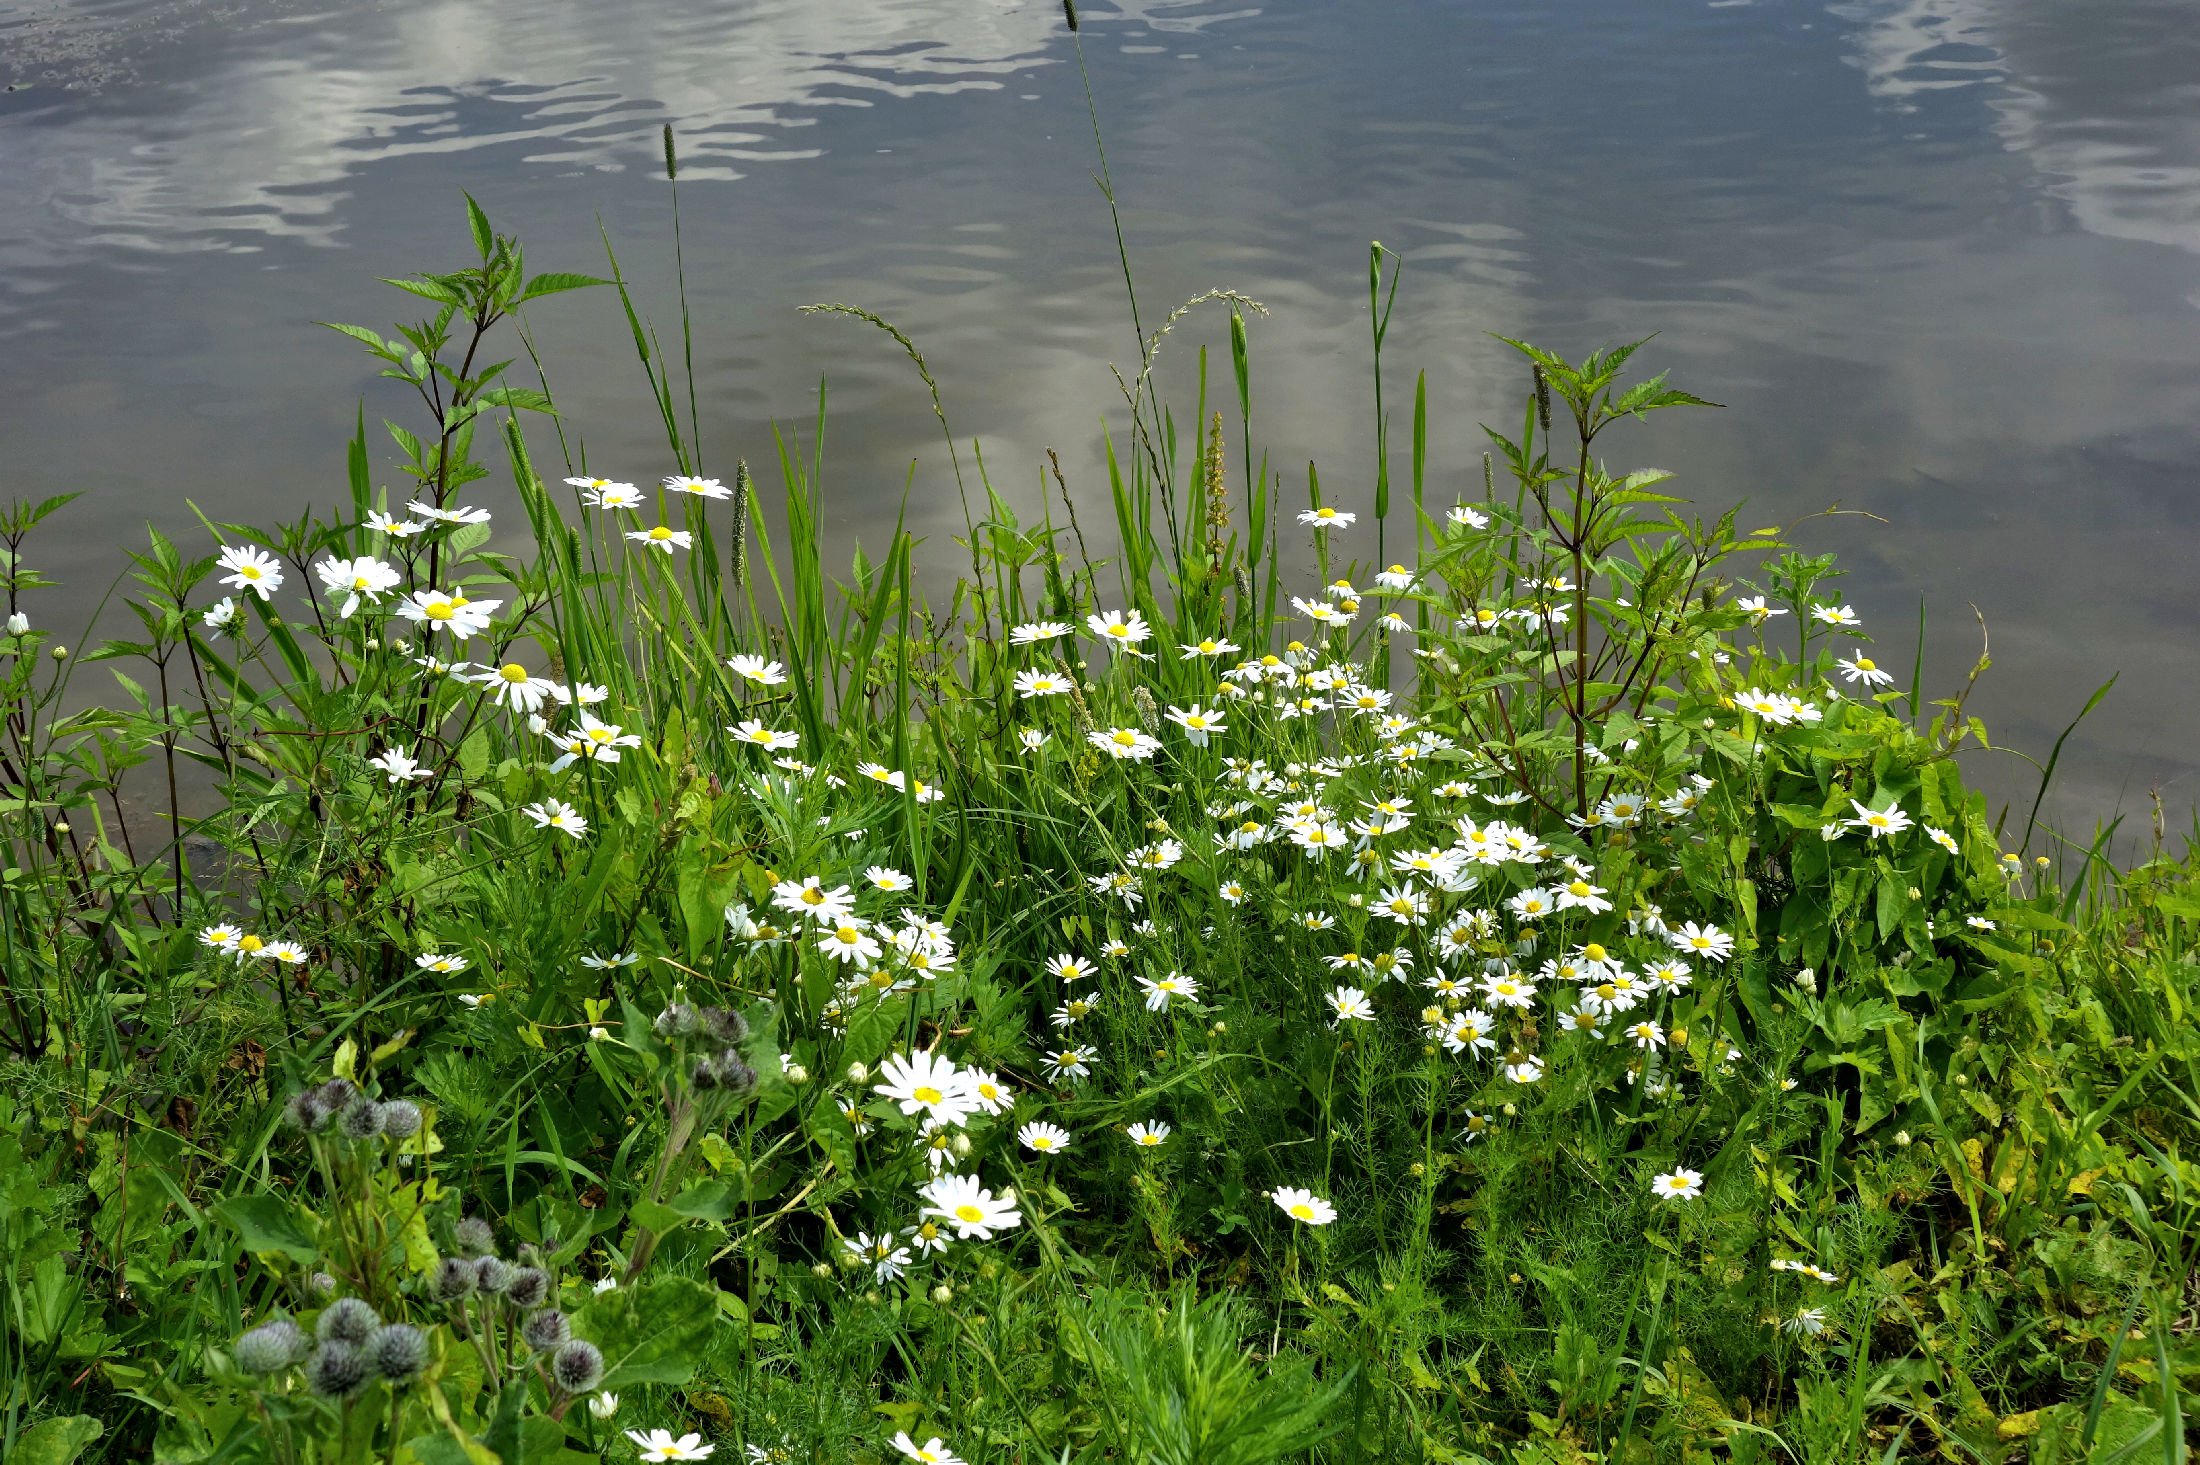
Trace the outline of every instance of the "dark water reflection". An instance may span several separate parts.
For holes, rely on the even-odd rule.
[[[1928,668],[1951,691],[1977,649],[1970,602],[1990,623],[1997,665],[1973,703],[2000,740],[2038,752],[2111,670],[2125,680],[2067,754],[2062,814],[2081,826],[2162,784],[2174,810],[2193,804],[2200,402],[2200,26],[2185,0],[2080,7],[2050,0],[1883,0],[1826,7],[1780,4],[1094,1],[1085,31],[1148,313],[1216,284],[1271,306],[1255,334],[1258,413],[1279,464],[1319,458],[1333,493],[1369,476],[1364,251],[1378,237],[1409,261],[1390,361],[1431,373],[1434,454],[1447,490],[1478,477],[1479,420],[1510,412],[1514,378],[1483,332],[1523,333],[1569,350],[1654,330],[1677,379],[1732,409],[1653,426],[1634,445],[1711,506],[1742,495],[1768,520],[1840,502],[1884,517],[1817,521],[1806,541],[1844,553],[1847,595],[1905,663],[1922,595],[1933,627]],[[797,317],[796,304],[843,298],[883,311],[916,336],[1006,491],[1034,497],[1042,445],[1096,492],[1098,416],[1120,406],[1104,364],[1132,356],[1072,53],[1052,0],[647,0],[595,7],[531,0],[1,2],[0,231],[0,493],[90,492],[39,556],[69,583],[41,619],[81,622],[140,519],[182,528],[189,498],[218,518],[257,519],[335,497],[353,405],[403,410],[350,349],[309,320],[386,321],[399,299],[371,280],[453,260],[461,187],[528,241],[537,267],[595,269],[600,214],[662,321],[672,320],[658,126],[679,127],[708,460],[769,459],[768,422],[805,419],[829,370],[834,409],[827,487],[840,533],[866,529],[918,456],[921,525],[941,542],[957,519],[933,424],[905,364],[855,324]],[[536,317],[557,391],[596,468],[638,478],[667,467],[610,299],[578,297]],[[2026,786],[2022,765],[1985,759],[1978,771],[2005,794]]]

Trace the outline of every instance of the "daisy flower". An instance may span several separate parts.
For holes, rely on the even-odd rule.
[[[388,748],[378,755],[367,760],[368,764],[386,774],[388,782],[393,785],[406,781],[424,779],[431,776],[431,771],[419,763],[403,748]]]
[[[1375,1018],[1371,1001],[1363,990],[1350,986],[1338,986],[1324,998],[1334,1014],[1333,1020],[1339,1024],[1348,1021],[1371,1021]]]
[[[1853,658],[1837,658],[1837,665],[1841,668],[1845,680],[1853,684],[1860,683],[1868,687],[1888,686],[1893,683],[1893,675],[1881,669],[1870,657],[1860,654]]]
[[[1348,527],[1356,520],[1356,514],[1340,511],[1328,506],[1321,506],[1300,512],[1297,517],[1300,524],[1324,530],[1334,527]]]
[[[1868,832],[1872,838],[1890,837],[1911,828],[1912,820],[1897,806],[1882,810],[1872,808],[1853,798],[1851,802],[1857,816],[1847,821],[1850,827]]]
[[[1072,627],[1065,623],[1052,621],[1037,621],[1018,625],[1010,631],[1010,642],[1015,645],[1029,645],[1053,641],[1070,634]]]
[[[1702,1174],[1694,1169],[1680,1168],[1672,1172],[1655,1175],[1652,1185],[1653,1194],[1669,1200],[1698,1199],[1702,1194]]]
[[[211,636],[216,637],[233,630],[241,613],[241,608],[234,598],[225,596],[201,615],[202,625]]]
[[[907,1458],[922,1465],[966,1465],[963,1461],[947,1448],[941,1438],[935,1436],[921,1445],[916,1444],[904,1430],[896,1434],[892,1442],[893,1447]]]
[[[1087,735],[1091,744],[1118,759],[1141,761],[1151,760],[1162,746],[1157,739],[1137,729],[1126,727],[1116,727],[1105,731],[1095,730]]]
[[[700,1434],[690,1432],[676,1438],[667,1430],[659,1428],[645,1432],[631,1429],[624,1431],[640,1452],[639,1459],[649,1462],[682,1461],[706,1459],[713,1453],[715,1446],[704,1442]]]
[[[520,663],[510,662],[500,666],[488,667],[463,679],[489,688],[488,698],[493,705],[524,713],[536,713],[552,695],[554,684],[548,679],[536,676]]]
[[[1270,1199],[1291,1218],[1308,1225],[1321,1226],[1332,1223],[1338,1214],[1330,1202],[1314,1195],[1309,1189],[1290,1187],[1280,1187],[1270,1193]]]
[[[342,594],[346,596],[338,612],[339,619],[349,618],[358,608],[362,600],[379,604],[382,594],[396,587],[403,578],[395,567],[373,557],[361,557],[354,559],[326,559],[315,564],[315,572],[331,595]]]
[[[398,519],[381,510],[372,510],[367,517],[364,526],[370,530],[382,533],[392,538],[401,539],[417,536],[425,532],[425,526],[416,521]]]
[[[1016,1228],[1022,1220],[1012,1196],[995,1197],[991,1191],[982,1187],[976,1176],[948,1174],[938,1177],[919,1189],[919,1194],[927,1203],[919,1214],[940,1218],[954,1228],[961,1239],[990,1240],[997,1231]]]
[[[1164,1144],[1172,1131],[1167,1123],[1139,1121],[1131,1124],[1126,1131],[1126,1137],[1135,1146],[1143,1148],[1154,1148]]]
[[[1082,1080],[1090,1075],[1089,1064],[1097,1050],[1082,1046],[1073,1046],[1048,1053],[1043,1065],[1050,1079],[1057,1082]]]
[[[747,682],[760,686],[773,686],[785,684],[787,677],[781,663],[758,655],[741,654],[731,657],[727,663],[728,667]]]
[[[503,604],[501,600],[472,601],[460,593],[427,589],[414,591],[397,609],[400,616],[418,623],[431,632],[442,628],[463,641],[487,631],[494,613]]]
[[[725,729],[737,742],[760,747],[770,751],[789,751],[799,746],[799,733],[770,729],[756,719],[747,719],[735,726],[730,726]]]
[[[465,971],[471,965],[465,956],[454,953],[442,953],[430,951],[419,954],[416,958],[416,968],[436,974],[454,974]]]
[[[1135,977],[1135,981],[1143,994],[1147,1010],[1157,1012],[1166,1010],[1173,998],[1196,999],[1198,988],[1197,980],[1172,970],[1159,979],[1150,979],[1142,975]]]
[[[1196,704],[1188,709],[1169,706],[1166,716],[1185,730],[1188,742],[1194,746],[1206,746],[1211,734],[1227,731],[1226,725],[1221,714],[1205,710]]]
[[[284,571],[279,561],[261,549],[251,546],[232,547],[223,546],[218,559],[218,568],[224,571],[219,583],[255,593],[265,602],[284,581]]]
[[[1668,932],[1668,940],[1677,950],[1698,955],[1710,960],[1722,962],[1733,954],[1736,938],[1713,925],[1689,921]]]
[[[589,826],[587,820],[572,806],[556,799],[548,799],[522,808],[521,813],[533,821],[538,828],[558,830],[577,840],[585,835]]]
[[[1811,607],[1811,616],[1815,621],[1828,626],[1852,629],[1860,625],[1860,619],[1849,605],[1816,604]]]
[[[716,479],[682,475],[672,475],[664,478],[661,483],[666,490],[714,500],[727,499],[733,491]]]
[[[491,511],[486,509],[461,507],[449,508],[436,507],[413,500],[406,505],[409,511],[434,522],[458,525],[476,525],[486,523],[492,518]]]
[[[580,489],[584,505],[606,509],[633,508],[642,502],[643,495],[635,485],[601,478],[569,477],[564,480],[567,485]]]
[[[669,556],[676,549],[688,549],[692,547],[692,535],[687,531],[675,530],[666,525],[661,524],[646,530],[629,531],[624,535],[628,540],[642,544],[645,548],[660,550]]]
[[[1017,1132],[1017,1139],[1024,1147],[1036,1153],[1047,1154],[1059,1153],[1067,1149],[1071,1143],[1070,1135],[1058,1126],[1042,1121],[1033,1121],[1020,1127]]]
[[[1014,676],[1013,689],[1020,698],[1029,699],[1037,697],[1061,695],[1071,691],[1072,685],[1069,679],[1055,672],[1042,669],[1027,669]]]
[[[1134,647],[1150,638],[1150,628],[1138,612],[1096,613],[1087,617],[1086,625],[1092,635],[1114,647]]]

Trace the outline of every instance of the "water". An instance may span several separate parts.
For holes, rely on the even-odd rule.
[[[2037,756],[2112,671],[2124,679],[2068,747],[2053,809],[2080,830],[2161,788],[2177,822],[2197,799],[2194,579],[2200,434],[2200,8],[2184,0],[2077,7],[2051,0],[1876,0],[1838,5],[1286,0],[1094,0],[1084,32],[1148,322],[1199,289],[1229,285],[1269,304],[1254,330],[1258,431],[1284,466],[1319,459],[1332,497],[1368,492],[1366,245],[1380,238],[1408,261],[1389,357],[1401,402],[1427,367],[1440,491],[1478,483],[1481,420],[1513,421],[1519,379],[1489,330],[1571,350],[1659,331],[1647,354],[1728,411],[1672,415],[1614,446],[1627,463],[1669,466],[1707,507],[1746,496],[1751,520],[1786,521],[1835,503],[1871,514],[1805,523],[1798,542],[1844,555],[1842,591],[1905,667],[1925,601],[1928,685],[1952,695],[1989,627],[1995,664],[1970,703],[1999,741]],[[88,493],[32,554],[66,584],[33,606],[43,623],[81,627],[142,521],[188,531],[191,502],[217,520],[262,520],[338,499],[351,416],[406,408],[318,318],[386,325],[404,301],[373,278],[460,263],[463,188],[529,244],[532,268],[600,270],[599,217],[662,324],[676,324],[658,127],[678,127],[707,464],[771,460],[769,423],[806,424],[830,374],[829,502],[837,534],[876,538],[916,459],[916,522],[944,569],[959,516],[930,410],[907,363],[867,326],[797,315],[801,303],[843,299],[881,311],[915,336],[1005,493],[1033,502],[1047,444],[1100,520],[1099,419],[1125,417],[1106,365],[1134,359],[1070,36],[1042,0],[631,0],[599,7],[540,1],[0,0],[0,260],[0,494]],[[669,467],[611,296],[600,292],[553,301],[534,316],[558,395],[596,470],[639,479]],[[1984,754],[1971,767],[2021,817],[2035,775],[2014,755]],[[1172,392],[1218,321],[1195,317],[1171,342]]]

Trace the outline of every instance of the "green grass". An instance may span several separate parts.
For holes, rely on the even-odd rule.
[[[1492,434],[1482,499],[1432,503],[1423,381],[1397,463],[1378,363],[1399,283],[1395,258],[1372,250],[1373,498],[1307,494],[1357,525],[1306,525],[1256,447],[1252,300],[1202,296],[1144,333],[1108,449],[1108,499],[1017,509],[954,435],[918,343],[860,306],[821,307],[889,333],[932,395],[967,520],[962,544],[921,551],[901,523],[835,577],[823,553],[825,398],[759,474],[702,456],[684,311],[678,372],[608,258],[673,470],[722,478],[723,497],[640,487],[630,508],[591,506],[569,435],[524,328],[533,301],[602,282],[537,274],[469,201],[472,262],[398,283],[431,309],[395,334],[341,325],[418,398],[383,450],[360,417],[346,503],[271,529],[208,522],[211,542],[283,573],[271,596],[220,583],[232,566],[154,535],[127,581],[136,635],[69,657],[38,627],[2,639],[0,1000],[0,1455],[10,1460],[506,1461],[636,1457],[623,1429],[695,1432],[725,1459],[889,1461],[933,1439],[968,1462],[2181,1460],[2195,1383],[2200,875],[2189,858],[2029,860],[1961,777],[1962,702],[1876,681],[1867,627],[1830,623],[1838,568],[1607,464],[1644,413],[1705,405],[1614,349],[1574,361],[1520,341],[1519,419]],[[1201,393],[1184,425],[1156,393],[1155,359],[1188,310],[1227,310],[1236,432]],[[36,611],[35,536],[59,499],[0,520],[10,610]],[[372,1333],[356,1388],[341,1297],[419,1335]],[[481,1250],[544,1274],[508,1294],[473,1287]],[[308,1360],[254,1329],[283,1318],[334,1331]],[[460,597],[495,610],[467,637],[427,608]],[[493,507],[500,534],[403,508]],[[115,690],[92,712],[72,678],[96,660]],[[1335,1219],[1295,1220],[1280,1191],[1311,1191]],[[1033,1122],[1069,1136],[1055,1154],[1019,1142]],[[897,1084],[920,1054],[954,1068]],[[166,817],[124,820],[126,789]]]

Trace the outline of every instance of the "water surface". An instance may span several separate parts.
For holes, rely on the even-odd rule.
[[[1493,0],[1127,0],[1085,6],[1085,40],[1148,319],[1203,288],[1228,285],[1269,304],[1254,333],[1259,430],[1281,464],[1320,460],[1332,496],[1365,495],[1370,475],[1365,254],[1378,238],[1407,260],[1390,355],[1400,388],[1427,367],[1440,489],[1478,483],[1481,420],[1512,419],[1518,379],[1489,330],[1571,350],[1658,331],[1650,355],[1725,412],[1669,415],[1614,452],[1680,471],[1683,492],[1777,522],[1835,504],[1872,513],[1805,524],[1802,543],[1844,555],[1842,591],[1906,666],[1923,598],[1932,684],[1953,693],[1978,649],[1974,605],[1990,627],[1995,665],[1971,702],[1997,739],[2037,755],[2110,672],[2124,680],[2066,752],[2059,813],[2078,827],[2163,792],[2178,820],[2200,795],[2189,731],[2200,711],[2193,563],[2200,524],[2200,16],[2189,1],[1882,0],[1826,5]],[[801,303],[847,299],[887,314],[915,336],[1005,492],[1034,501],[1043,447],[1058,446],[1074,487],[1099,494],[1098,421],[1122,408],[1106,366],[1134,355],[1073,52],[1057,5],[1036,0],[381,0],[0,0],[0,335],[0,494],[88,493],[33,554],[66,584],[39,608],[47,624],[81,626],[141,522],[188,529],[190,500],[218,519],[261,520],[338,498],[351,415],[407,409],[318,318],[386,324],[403,302],[373,277],[461,263],[461,188],[527,241],[534,268],[600,269],[600,219],[662,323],[676,320],[658,128],[677,126],[707,464],[770,460],[769,424],[807,422],[826,374],[834,407],[826,480],[835,532],[873,536],[917,459],[917,519],[945,568],[959,517],[930,411],[905,362],[864,326],[797,315]],[[595,469],[640,478],[669,468],[611,297],[598,292],[536,313],[558,396]],[[1998,797],[2029,798],[2021,761],[1973,760]],[[1170,346],[1180,368],[1215,326],[1196,317]]]

